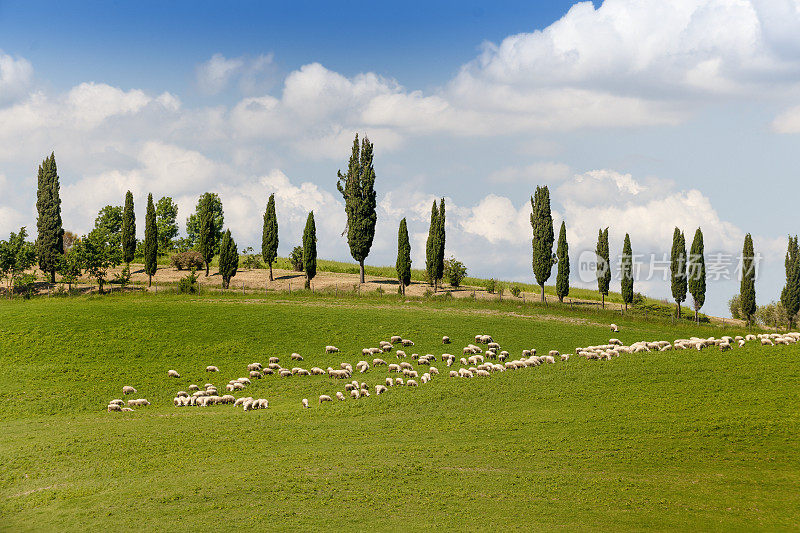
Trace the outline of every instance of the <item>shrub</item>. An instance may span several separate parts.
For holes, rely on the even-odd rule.
[[[453,257],[444,261],[444,277],[452,287],[459,287],[462,281],[466,276],[467,270],[464,264]]]
[[[741,319],[741,299],[739,293],[731,297],[728,303],[730,313],[733,319]]]
[[[202,255],[197,251],[191,250],[189,251],[183,252],[172,255],[171,260],[172,266],[179,270],[187,270],[203,268],[205,267]]]
[[[190,273],[190,274],[180,279],[177,285],[177,292],[180,294],[198,294],[199,290],[198,277],[195,272],[195,269],[193,268]]]
[[[130,268],[127,264],[119,274],[115,274],[113,279],[110,283],[118,284],[123,288],[131,282],[131,275]]]
[[[383,296],[385,292],[385,290],[379,285],[376,290],[376,292],[379,296]]]
[[[491,294],[494,293],[497,287],[497,283],[495,279],[494,278],[490,278],[490,279],[486,281],[485,286],[487,292]]]
[[[16,277],[15,277],[13,281],[15,289],[23,295],[24,299],[29,299],[33,296],[36,279],[36,275],[32,273],[24,273]]]
[[[509,290],[511,294],[515,297],[519,297],[521,293],[522,292],[520,287],[516,284],[511,286]]]
[[[296,246],[292,251],[289,258],[294,271],[301,272],[303,271],[303,248],[300,246]]]
[[[261,261],[261,256],[254,253],[253,247],[248,247],[242,251],[243,263],[242,261],[243,268],[248,269],[259,269],[263,268]]]
[[[636,292],[635,294],[634,292],[633,298],[631,304],[634,305],[639,305],[644,303],[645,302],[645,298],[640,292]]]

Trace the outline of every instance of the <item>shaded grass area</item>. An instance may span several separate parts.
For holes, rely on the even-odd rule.
[[[381,396],[317,406],[315,397],[344,389],[329,377],[264,378],[245,390],[245,395],[269,398],[271,409],[247,413],[231,406],[176,408],[170,403],[175,391],[210,381],[222,388],[229,379],[246,375],[245,365],[277,355],[287,367],[289,352],[304,354],[303,368],[359,361],[361,348],[398,333],[417,342],[408,353],[457,353],[476,333],[489,333],[515,356],[524,348],[570,352],[577,346],[606,342],[609,335],[604,314],[586,315],[553,306],[522,311],[511,304],[393,301],[364,298],[336,299],[300,294],[286,298],[184,298],[148,295],[13,302],[0,307],[0,464],[0,529],[96,530],[124,527],[143,530],[212,527],[288,529],[509,529],[516,530],[703,529],[796,530],[800,522],[800,452],[796,403],[800,374],[797,346],[762,348],[753,344],[733,352],[670,352],[623,356],[605,363],[581,359],[469,380],[440,377],[418,389],[396,388]],[[618,320],[623,342],[721,334],[719,327]],[[153,405],[124,415],[103,412],[107,401],[120,396],[123,384],[134,385]],[[388,375],[381,369],[357,377],[373,386]],[[325,344],[337,344],[341,354],[323,355]],[[180,380],[166,378],[169,367],[181,372]],[[219,365],[220,374],[205,374],[207,364]],[[449,334],[454,344],[444,349],[440,336]],[[299,408],[303,397],[311,399],[311,410]]]

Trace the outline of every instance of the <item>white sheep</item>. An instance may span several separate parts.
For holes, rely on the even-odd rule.
[[[219,371],[218,367],[211,365],[210,365],[206,367],[206,372],[219,372]]]
[[[319,396],[319,402],[320,404],[324,402],[331,402],[333,401],[331,397],[328,395],[324,395],[324,394]]]
[[[449,373],[449,377],[457,377],[459,376],[458,372],[454,370],[450,370]]]
[[[402,341],[402,337],[400,336],[395,335],[390,338],[391,344],[395,344],[403,342]]]
[[[418,385],[417,381],[414,380],[414,379],[410,379],[406,381],[406,386],[411,387],[417,387]]]
[[[343,401],[345,400],[345,397],[342,392],[338,391],[337,390],[336,396],[338,400]]]
[[[180,378],[180,374],[176,371],[172,369],[171,369],[167,371],[168,377],[179,378]]]
[[[610,323],[610,328],[612,332],[619,332],[619,328],[616,324],[612,323],[611,325]]]
[[[387,390],[387,387],[379,384],[375,386],[375,391],[376,395],[380,395],[381,394]]]
[[[449,336],[443,336],[442,341],[443,344],[450,344],[451,341],[450,340]]]
[[[121,410],[123,412],[133,412],[134,410],[132,408],[126,407],[122,407]]]
[[[252,363],[248,365],[247,366],[247,370],[250,371],[260,371],[262,367],[263,366],[259,363]]]
[[[107,409],[108,412],[112,412],[117,411],[117,412],[121,411],[122,407],[120,405],[116,404],[108,404]]]
[[[307,409],[310,408],[309,405],[308,399],[304,398],[303,398],[301,402],[303,407]]]
[[[561,354],[561,361],[568,361],[570,357],[570,354]]]
[[[435,375],[439,375],[439,371],[436,367],[432,366],[429,369],[430,374]]]
[[[134,387],[126,385],[127,386],[123,386],[122,390],[123,394],[127,395],[128,394],[136,393],[137,391]]]
[[[310,371],[311,374],[314,375],[324,375],[326,371],[319,367],[312,367]]]
[[[339,352],[339,349],[337,347],[330,345],[329,345],[325,347],[325,352],[329,354],[331,353],[335,353]]]
[[[268,363],[272,364],[276,364],[279,363],[279,357],[278,357],[272,356],[274,357],[269,357]]]
[[[396,352],[396,356],[398,359],[401,358],[405,358],[406,356],[406,355],[405,351],[401,350],[397,350]]]
[[[414,342],[408,339],[403,339],[401,342],[402,345],[406,347],[410,346],[414,346],[415,344]]]
[[[256,370],[253,370],[249,372],[249,377],[252,379],[260,379],[262,375],[260,371]]]
[[[383,361],[385,360],[379,358],[375,358],[374,360],[373,358],[373,366],[383,366],[387,365],[386,361]]]
[[[292,360],[297,361],[303,361],[303,357],[299,354],[297,353],[292,353],[291,356],[290,356]]]
[[[404,384],[404,382],[402,378],[399,377],[395,379],[395,385],[398,386],[403,386]]]
[[[350,391],[350,394],[351,398],[355,399],[359,399],[360,397],[360,392],[356,389],[354,389]]]

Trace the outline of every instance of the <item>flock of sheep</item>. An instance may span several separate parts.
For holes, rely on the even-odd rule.
[[[247,375],[229,381],[225,386],[227,394],[220,395],[216,385],[207,382],[202,388],[195,384],[189,385],[188,391],[178,391],[172,401],[176,407],[191,406],[207,407],[212,405],[229,404],[242,407],[244,411],[269,408],[268,399],[246,396],[236,398],[232,393],[245,390],[254,380],[273,375],[285,378],[296,376],[326,376],[338,380],[346,380],[342,391],[338,391],[332,396],[325,394],[319,396],[318,403],[346,400],[348,396],[356,400],[385,393],[392,387],[417,387],[430,382],[441,373],[432,363],[440,361],[449,368],[456,364],[459,368],[449,370],[448,376],[452,378],[466,378],[487,377],[494,373],[568,361],[572,355],[551,350],[545,355],[538,355],[535,348],[522,350],[521,357],[509,360],[510,356],[490,335],[476,335],[473,342],[463,348],[461,357],[447,353],[438,356],[431,354],[421,355],[414,353],[409,357],[404,350],[395,347],[413,347],[415,342],[395,335],[388,341],[380,341],[378,346],[361,350],[364,358],[354,365],[343,361],[338,367],[304,369],[298,366],[283,368],[278,357],[270,357],[266,367],[256,361],[246,366]],[[638,341],[626,346],[617,338],[609,339],[608,344],[575,348],[575,354],[588,360],[610,360],[621,355],[652,351],[718,348],[724,352],[736,346],[743,347],[748,341],[758,341],[763,346],[794,344],[800,340],[800,333],[792,332],[715,338],[711,337],[706,339],[694,337],[669,341]],[[126,402],[121,399],[110,400],[107,408],[109,412],[130,412],[135,407],[150,406],[148,399],[138,398]],[[385,367],[391,375],[372,387],[366,383],[353,378],[355,373],[366,374],[380,367]],[[393,351],[397,362],[389,363],[383,358],[372,356],[388,354]],[[121,392],[126,396],[138,392],[133,386],[125,385]],[[335,346],[325,346],[325,354],[339,353]],[[174,368],[167,371],[168,378],[181,378]],[[294,362],[304,361],[301,355],[294,353],[289,357]],[[218,367],[211,365],[205,368],[207,373],[217,373]],[[302,408],[311,408],[307,397],[301,400]],[[620,327],[611,323],[611,332],[618,332]],[[451,344],[448,336],[442,338],[442,344]]]

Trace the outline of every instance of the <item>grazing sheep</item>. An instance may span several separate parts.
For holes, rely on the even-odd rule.
[[[359,361],[356,365],[356,367],[359,371],[361,373],[366,373],[369,369],[370,367],[368,362],[366,361]]]
[[[612,332],[619,332],[619,327],[615,324],[611,323],[613,324],[610,324],[610,328]]]
[[[272,364],[276,364],[279,363],[279,357],[276,357],[274,356],[269,358],[268,363]]]
[[[339,349],[337,347],[329,345],[325,347],[325,352],[329,354],[331,353],[335,353],[339,352]]]
[[[191,384],[188,388],[188,390],[192,391],[196,391],[200,389],[199,388],[196,384]]]
[[[379,348],[373,348],[371,353],[373,354],[382,353],[386,353],[390,352],[393,348],[394,347],[390,344],[387,344],[383,345]]]
[[[561,354],[561,361],[568,361],[570,356],[570,354]]]
[[[414,379],[410,379],[406,381],[406,386],[411,387],[417,387],[418,385],[417,381],[414,380]]]
[[[338,391],[337,390],[336,396],[338,400],[343,401],[345,400],[345,397],[342,392]]]
[[[259,363],[252,363],[247,366],[247,370],[250,371],[259,371],[262,369],[262,365]]]
[[[206,367],[206,372],[219,372],[219,371],[218,367],[211,365],[210,365]]]
[[[340,368],[349,372],[352,373],[353,369],[353,367],[348,363],[341,363],[340,366]]]
[[[249,372],[249,377],[252,379],[260,379],[262,375],[260,371],[256,370],[253,370]]]
[[[395,385],[399,386],[403,386],[404,384],[404,383],[403,379],[398,377],[398,378],[395,379]]]
[[[312,367],[310,371],[311,374],[314,375],[323,375],[326,373],[325,372],[322,368],[316,367]]]
[[[303,398],[301,402],[303,407],[307,409],[310,408],[309,405],[308,399],[304,398]]]
[[[179,378],[180,378],[180,374],[176,371],[172,369],[171,369],[167,371],[168,377]]]
[[[360,397],[369,397],[370,395],[370,394],[367,390],[363,389],[360,392]]]
[[[350,391],[354,390],[356,387],[351,383],[346,383],[344,389],[349,392]]]
[[[128,400],[127,405],[130,406],[146,406],[150,405],[150,402],[145,399],[131,399],[133,400]]]
[[[406,347],[410,346],[414,346],[415,344],[414,342],[408,339],[403,339],[401,342],[402,345]]]
[[[116,411],[118,412],[122,410],[122,408],[120,405],[116,404],[108,404],[107,409],[108,412],[112,412]]]
[[[354,389],[350,391],[350,394],[351,398],[355,399],[359,399],[360,397],[360,392],[356,389]]]
[[[128,394],[136,393],[137,391],[134,387],[125,385],[127,386],[123,386],[122,390],[123,394],[127,395]]]
[[[121,410],[123,412],[133,412],[134,410],[132,408],[126,407],[122,407]]]
[[[609,339],[609,344],[614,345],[622,346],[623,343],[618,339],[614,338],[610,338],[612,339]]]
[[[771,339],[767,338],[761,338],[760,342],[762,346],[771,345],[769,346],[774,346],[774,342]]]
[[[439,371],[436,367],[432,366],[429,369],[430,374],[435,375],[439,375]]]
[[[390,338],[391,344],[395,344],[403,342],[402,341],[402,337],[400,336],[395,335]]]
[[[442,341],[443,344],[450,344],[451,341],[450,340],[449,336],[443,336]]]
[[[269,363],[268,366],[268,368],[273,370],[274,371],[279,371],[283,368],[277,363]]]
[[[290,356],[292,360],[297,361],[303,361],[303,357],[299,354],[297,353],[292,353],[291,356]]]
[[[286,369],[282,369],[279,374],[280,377],[290,377],[294,374],[291,371],[291,370]]]
[[[404,358],[406,357],[406,353],[402,350],[397,350],[396,352],[396,356],[399,360],[399,358]]]
[[[548,354],[549,357],[557,357],[561,354],[556,350],[550,350]]]
[[[499,356],[498,355],[498,359],[500,362],[504,362],[506,361],[509,354],[507,353],[509,352],[501,352]],[[529,353],[530,355],[530,351],[525,350]],[[524,357],[524,353],[523,351],[523,355]]]
[[[385,380],[386,386],[391,387],[394,385],[394,381],[391,377],[387,377]]]
[[[274,374],[274,370],[270,368],[266,368],[262,370],[262,374],[265,375],[272,375]]]
[[[323,394],[319,396],[319,404],[323,403],[324,402],[331,402],[333,401],[331,397]]]
[[[742,339],[738,341],[739,348],[740,347],[744,347],[745,345],[745,341]]]
[[[458,372],[454,370],[450,370],[448,375],[450,376],[448,377],[457,377],[459,376]]]
[[[732,348],[730,344],[728,343],[721,343],[720,346],[720,350],[724,352],[724,351],[728,351]]]
[[[380,395],[381,394],[387,390],[387,387],[384,386],[379,384],[375,386],[375,391],[376,395]]]
[[[375,358],[374,360],[373,358],[373,366],[383,366],[387,365],[386,361],[383,361],[385,360],[379,358]]]

